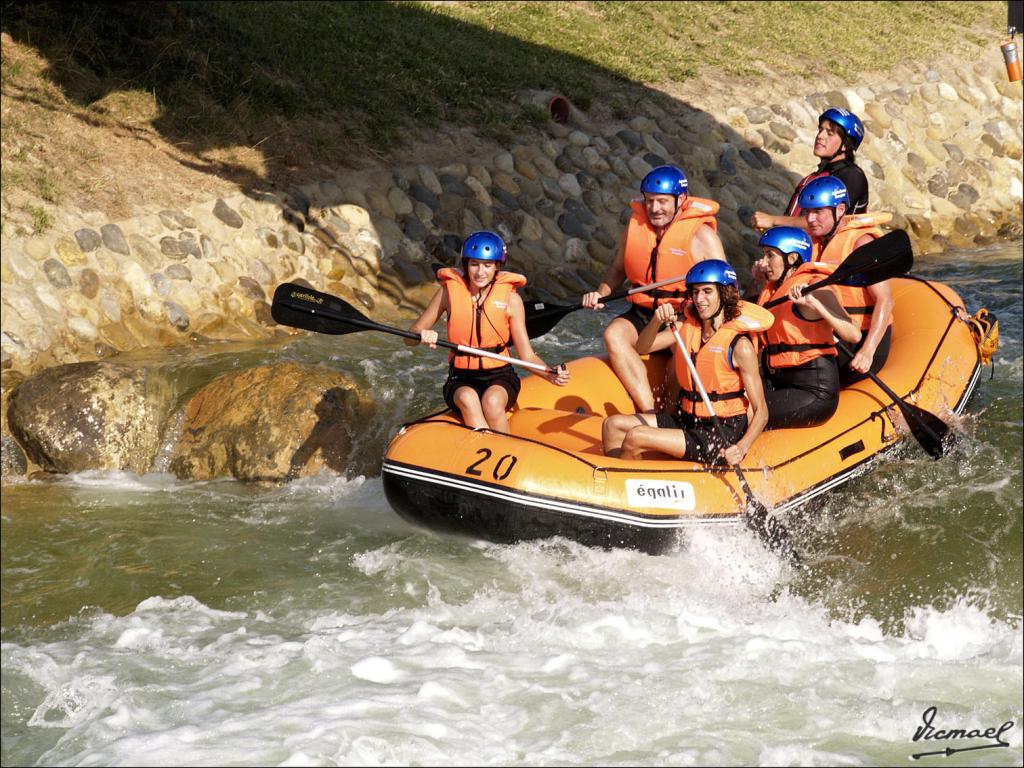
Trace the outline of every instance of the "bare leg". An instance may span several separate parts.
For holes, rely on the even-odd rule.
[[[633,427],[626,435],[622,443],[621,458],[632,459],[640,459],[645,451],[657,451],[672,456],[681,457],[685,454],[686,446],[685,432],[681,429],[659,428],[652,426],[643,425]]]
[[[621,318],[616,318],[606,328],[604,338],[611,366],[635,404],[638,413],[654,413],[654,398],[647,376],[646,368],[636,349],[638,334],[631,322]]]
[[[474,429],[486,428],[489,426],[484,414],[480,399],[475,390],[467,386],[460,386],[455,392],[453,399],[461,414],[465,424]]]
[[[484,393],[482,400],[482,408],[484,417],[488,426],[495,431],[509,434],[510,428],[506,413],[508,402],[508,391],[500,385],[495,385],[487,388]]]
[[[656,416],[652,414],[615,414],[605,419],[602,425],[603,446],[605,454],[611,456],[618,456],[623,446],[623,440],[630,431],[643,425],[649,426],[653,428],[656,423]]]

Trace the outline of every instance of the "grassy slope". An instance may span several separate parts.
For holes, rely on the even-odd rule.
[[[628,112],[628,100],[615,101],[628,90],[684,82],[701,70],[750,80],[754,95],[759,59],[779,73],[797,76],[824,70],[856,82],[860,73],[885,70],[910,55],[919,60],[937,59],[963,41],[995,41],[1005,28],[1005,4],[989,2],[607,2],[301,3],[201,2],[116,5],[41,2],[28,5],[3,4],[3,31],[13,38],[3,58],[3,194],[22,189],[39,210],[32,226],[45,230],[47,205],[80,204],[116,181],[80,168],[103,163],[109,144],[54,135],[54,115],[73,116],[77,124],[172,147],[176,157],[242,185],[309,172],[309,158],[328,164],[343,163],[352,153],[381,155],[411,136],[423,138],[442,123],[473,125],[483,137],[502,141],[547,115],[515,101],[515,94],[526,89],[556,90],[586,109],[597,94],[616,111]]]

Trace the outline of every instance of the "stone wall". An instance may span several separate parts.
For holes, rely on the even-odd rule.
[[[509,243],[513,267],[530,274],[532,294],[545,298],[571,297],[593,287],[609,261],[640,178],[656,164],[680,164],[690,177],[691,193],[720,201],[720,231],[728,256],[742,268],[756,252],[756,234],[745,224],[755,209],[777,212],[786,204],[796,181],[814,166],[811,150],[817,115],[829,104],[849,108],[864,119],[867,134],[858,157],[871,182],[872,209],[893,212],[892,226],[909,230],[920,253],[1021,235],[1022,197],[1022,134],[1021,83],[1008,83],[997,53],[977,63],[951,62],[943,68],[902,68],[890,81],[794,96],[781,84],[759,89],[757,104],[737,102],[723,109],[696,106],[702,101],[643,98],[629,121],[593,121],[577,110],[568,125],[551,123],[512,145],[466,157],[457,131],[438,135],[434,156],[450,151],[450,162],[349,172],[283,193],[251,192],[174,211],[164,210],[127,221],[109,222],[94,213],[81,213],[79,223],[36,237],[2,237],[2,332],[0,350],[5,395],[29,373],[56,364],[99,359],[142,346],[182,344],[205,339],[256,339],[291,332],[273,324],[268,300],[279,282],[300,279],[364,308],[380,321],[408,318],[434,293],[431,263],[454,261],[463,236],[479,228],[496,229]]]

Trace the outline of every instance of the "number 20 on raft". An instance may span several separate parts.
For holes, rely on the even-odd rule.
[[[490,462],[494,452],[487,448],[480,448],[475,452],[481,457],[471,464],[465,469],[465,474],[479,477],[484,475],[490,467],[490,474],[496,482],[505,480],[513,470],[518,460],[517,456],[510,454],[503,455],[494,462]]]

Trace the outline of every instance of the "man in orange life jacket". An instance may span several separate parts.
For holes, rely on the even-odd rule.
[[[857,248],[867,244],[882,235],[871,214],[847,215],[847,190],[839,178],[823,177],[812,181],[800,193],[799,204],[804,213],[806,229],[812,238],[814,261],[838,266]],[[852,359],[839,349],[840,380],[843,386],[865,378],[868,372],[877,373],[887,360],[891,339],[892,313],[894,302],[889,281],[884,281],[868,287],[838,286],[837,290],[842,306],[858,324],[863,334],[860,344],[855,347]]]
[[[630,295],[631,308],[613,320],[605,329],[604,338],[611,366],[631,397],[639,413],[655,412],[654,397],[644,364],[636,350],[639,334],[650,321],[657,306],[667,302],[678,308],[685,294],[684,276],[695,263],[708,259],[725,260],[724,249],[718,236],[715,215],[720,207],[714,201],[689,196],[687,177],[676,166],[660,166],[647,174],[641,182],[642,199],[631,203],[633,211],[618,253],[595,291],[583,294],[582,305],[594,309],[603,309],[601,299],[618,289],[627,277],[635,287],[678,276],[680,281],[652,291]]]
[[[735,271],[723,260],[702,260],[685,275],[691,302],[686,304],[679,332],[720,423],[719,434],[679,349],[674,332],[661,329],[665,323],[676,323],[675,307],[667,303],[659,306],[638,339],[638,349],[644,354],[671,347],[675,374],[680,387],[677,403],[657,413],[613,414],[603,422],[603,442],[605,454],[630,459],[642,458],[646,451],[658,452],[696,462],[739,464],[763,429],[768,418],[756,353],[749,334],[769,328],[773,318],[769,312],[740,300]]]
[[[814,155],[821,160],[817,170],[803,178],[797,185],[784,215],[774,215],[759,211],[754,213],[751,222],[755,229],[763,230],[779,226],[791,226],[806,228],[799,202],[799,196],[804,187],[816,178],[827,176],[838,178],[846,186],[849,197],[848,214],[860,214],[867,210],[869,199],[868,181],[863,171],[855,162],[855,151],[859,148],[864,136],[864,125],[856,115],[844,109],[829,106],[818,118],[818,128],[813,149]]]
[[[825,421],[834,414],[838,406],[840,383],[834,335],[851,344],[857,344],[863,336],[859,326],[841,306],[836,289],[832,287],[819,288],[804,295],[805,287],[832,274],[834,267],[823,262],[812,262],[812,241],[807,232],[795,227],[774,227],[762,234],[759,240],[763,255],[761,261],[767,282],[758,299],[758,304],[764,305],[773,300],[788,299],[770,308],[775,320],[763,336],[762,367],[765,383],[765,395],[769,416],[767,429],[816,425]]]
[[[521,359],[548,367],[533,351],[525,325],[525,309],[516,289],[526,284],[526,276],[498,270],[507,258],[504,241],[494,232],[483,231],[470,234],[462,246],[462,269],[444,268],[437,275],[442,285],[410,330],[420,334],[420,340],[406,340],[407,345],[424,344],[435,348],[439,335],[432,329],[442,314],[447,313],[447,337],[450,342],[507,356],[510,342],[515,345]],[[509,433],[507,413],[516,403],[521,383],[512,365],[492,359],[452,351],[449,360],[449,374],[443,390],[443,397],[449,408],[460,413],[465,424],[474,429],[488,428],[503,433]],[[563,386],[570,380],[566,367],[559,366],[555,374],[543,376],[552,383]]]

